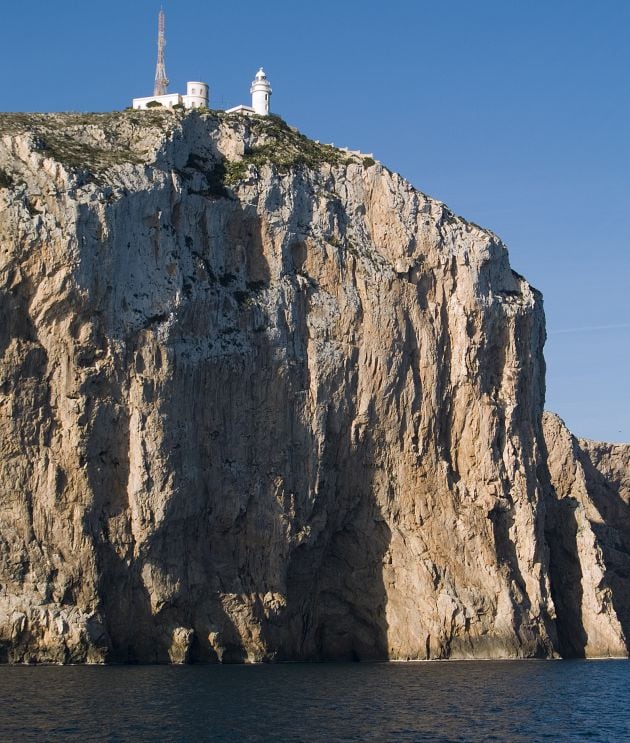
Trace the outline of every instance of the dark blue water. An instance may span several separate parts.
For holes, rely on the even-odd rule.
[[[0,667],[0,739],[4,741],[35,740],[64,741],[397,741],[630,741],[630,663],[626,661],[524,662],[459,662],[403,664],[302,664],[249,666],[125,667]]]

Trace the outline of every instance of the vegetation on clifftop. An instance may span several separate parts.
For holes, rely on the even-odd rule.
[[[73,169],[99,173],[116,164],[147,162],[149,153],[145,148],[142,134],[149,127],[164,133],[172,130],[176,119],[163,113],[124,111],[126,112],[45,114],[35,113],[0,113],[0,135],[16,135],[28,133],[33,137],[33,148]],[[134,125],[129,133],[128,125],[130,120]]]
[[[159,108],[147,110],[127,109],[123,111],[104,113],[0,113],[0,136],[26,134],[30,136],[33,149],[71,169],[87,174],[90,179],[97,180],[109,168],[117,165],[150,163],[155,155],[155,144],[169,135],[189,117],[199,117],[238,127],[249,144],[242,158],[213,164],[188,162],[182,171],[185,178],[193,171],[200,171],[209,182],[203,194],[216,198],[228,196],[226,189],[245,179],[251,167],[258,169],[269,164],[282,173],[298,167],[317,168],[323,164],[340,165],[355,163],[368,167],[374,165],[373,158],[360,156],[310,139],[277,116],[245,116],[216,111],[183,111]],[[9,173],[0,179],[0,186],[10,187]]]
[[[226,172],[225,181],[227,185],[234,185],[245,177],[250,166],[258,168],[267,164],[275,165],[281,172],[285,172],[297,166],[317,167],[324,163],[335,165],[355,161],[347,153],[332,146],[314,141],[288,125],[278,116],[272,115],[267,117],[247,117],[247,126],[250,133],[262,143],[248,149],[241,160],[225,162]]]

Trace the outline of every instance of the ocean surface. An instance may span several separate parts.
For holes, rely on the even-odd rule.
[[[0,740],[95,741],[337,741],[630,741],[630,661],[504,661],[370,664],[297,664],[250,666],[41,667],[0,667]]]

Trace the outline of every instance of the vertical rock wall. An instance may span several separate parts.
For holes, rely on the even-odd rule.
[[[608,444],[576,439],[557,416],[546,412],[544,419],[544,434],[548,449],[548,465],[551,478],[551,494],[549,503],[548,538],[551,549],[551,576],[559,622],[559,639],[561,652],[568,656],[589,657],[626,656],[630,627],[630,606],[628,594],[628,579],[630,572],[630,446]]]
[[[587,647],[573,636],[573,615],[588,608],[568,596],[577,578],[554,555],[553,539],[572,540],[553,466],[550,481],[541,424],[544,395],[544,320],[540,295],[510,269],[506,249],[495,235],[461,219],[373,161],[311,142],[273,119],[142,113],[98,117],[3,117],[0,129],[0,260],[0,653],[8,661],[222,661],[349,658],[546,657]],[[601,621],[593,615],[593,647],[624,653],[623,635],[609,611]],[[610,471],[619,463],[593,452],[592,467]]]

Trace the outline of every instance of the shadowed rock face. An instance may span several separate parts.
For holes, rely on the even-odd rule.
[[[602,519],[587,550],[582,546],[578,512],[562,488],[565,466],[551,456],[557,438],[542,435],[544,320],[540,295],[510,269],[506,249],[495,235],[465,221],[373,161],[310,142],[276,120],[131,112],[104,116],[0,116],[0,660],[58,662],[507,657],[625,651],[625,627],[630,620],[622,528],[605,526],[627,507],[627,452],[583,444],[586,498],[597,499]],[[598,591],[599,544],[607,556],[605,612],[590,611],[587,594]]]
[[[630,635],[630,446],[600,443],[574,438],[558,417],[546,412],[543,419],[551,483],[547,537],[550,545],[552,590],[558,616],[558,633],[561,652],[568,657],[627,656],[627,639]]]

